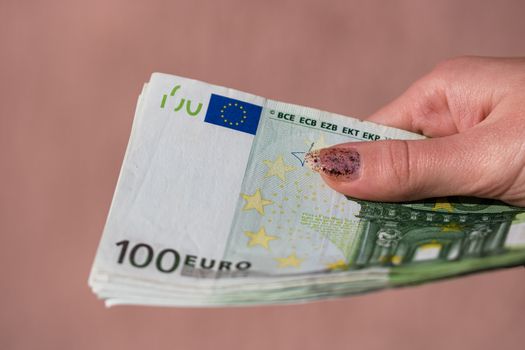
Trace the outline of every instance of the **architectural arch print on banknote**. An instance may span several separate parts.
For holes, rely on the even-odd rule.
[[[401,204],[358,201],[362,207],[358,215],[361,220],[358,233],[359,241],[357,247],[350,258],[357,268],[376,265],[400,266],[420,262],[432,262],[438,264],[472,258],[480,258],[485,256],[503,254],[508,250],[504,245],[512,223],[518,214],[525,211],[521,208],[513,208],[490,201],[481,200],[471,204],[466,204],[473,199],[438,199],[434,202]]]

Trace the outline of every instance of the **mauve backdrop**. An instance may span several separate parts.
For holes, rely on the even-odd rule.
[[[402,92],[413,81],[446,57],[467,54],[503,56],[525,55],[525,2],[521,1],[197,1],[36,1],[0,0],[0,274],[0,349],[402,349],[516,349],[525,347],[525,269],[521,267],[411,288],[385,291],[362,296],[291,306],[217,309],[122,307],[106,309],[87,287],[87,279],[113,193],[129,135],[136,99],[143,84],[154,71],[177,74],[247,91],[267,97],[363,118]]]

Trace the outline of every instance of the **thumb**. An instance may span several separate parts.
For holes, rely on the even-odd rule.
[[[490,155],[477,145],[474,152],[468,136],[456,134],[451,136],[431,139],[410,141],[396,140],[348,143],[310,152],[306,156],[306,162],[314,170],[319,172],[328,185],[337,191],[356,198],[378,201],[403,201],[454,195],[484,195],[479,191],[485,164],[490,163]]]

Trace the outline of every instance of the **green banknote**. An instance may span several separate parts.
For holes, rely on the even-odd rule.
[[[310,108],[275,101],[231,89],[171,75],[155,73],[144,87],[138,101],[130,140],[111,207],[89,280],[91,287],[108,305],[129,304],[174,306],[209,306],[284,303],[342,296],[385,288],[413,284],[490,269],[525,264],[525,210],[497,202],[470,198],[442,198],[410,203],[390,203],[368,202],[347,197],[330,189],[305,163],[306,152],[344,142],[374,141],[389,139],[421,139],[420,135]]]

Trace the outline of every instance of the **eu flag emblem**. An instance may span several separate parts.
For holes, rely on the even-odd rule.
[[[210,100],[204,121],[213,124],[225,127],[250,134],[255,135],[258,125],[260,117],[262,111],[262,107],[249,103],[215,94],[211,94]]]

